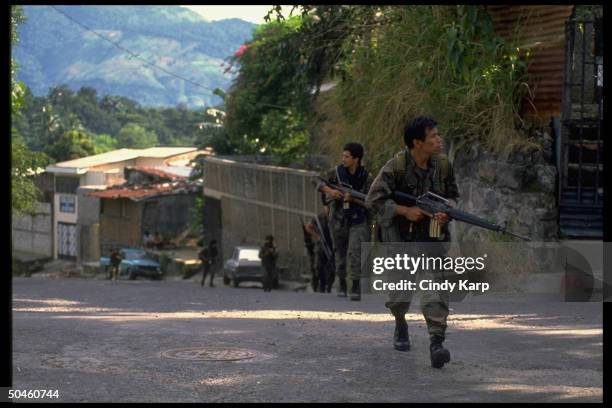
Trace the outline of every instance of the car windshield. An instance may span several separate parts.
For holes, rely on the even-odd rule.
[[[148,258],[146,256],[146,252],[142,251],[125,251],[125,258],[123,259],[129,260],[144,259]]]
[[[259,255],[259,251],[256,249],[241,249],[239,253],[239,260],[254,261],[258,261],[260,260]]]

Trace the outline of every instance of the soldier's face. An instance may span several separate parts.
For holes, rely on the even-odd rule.
[[[422,142],[419,140],[415,140],[415,147],[419,148],[425,153],[429,154],[429,155],[442,153],[443,148],[443,140],[439,132],[437,127],[435,127],[430,129],[426,129],[426,136],[424,141]]]
[[[357,164],[359,160],[358,158],[353,157],[350,151],[343,151],[342,159],[342,163],[344,167],[348,168],[352,166]]]

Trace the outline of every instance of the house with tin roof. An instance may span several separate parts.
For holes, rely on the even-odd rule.
[[[100,216],[100,198],[86,195],[91,192],[105,190],[109,187],[125,183],[124,168],[131,167],[164,168],[171,172],[177,172],[184,175],[190,172],[189,164],[198,156],[211,154],[211,150],[199,150],[195,147],[155,147],[144,149],[119,149],[105,153],[48,165],[45,172],[53,175],[53,258],[64,258],[80,262],[97,260],[100,256],[99,228]]]
[[[99,228],[100,246],[102,254],[108,254],[112,248],[144,246],[143,238],[147,232],[153,235],[160,234],[166,248],[176,245],[177,239],[189,230],[192,211],[195,207],[196,199],[202,195],[202,179],[191,179],[186,171],[181,172],[179,166],[155,167],[143,166],[125,167],[124,174],[126,182],[120,185],[111,186],[104,190],[89,192],[87,196],[99,199],[100,205]]]

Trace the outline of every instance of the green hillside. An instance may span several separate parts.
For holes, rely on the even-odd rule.
[[[83,86],[93,87],[101,94],[121,95],[137,101],[146,106],[174,106],[181,103],[193,108],[217,104],[221,100],[211,92],[215,88],[227,89],[233,77],[224,71],[223,60],[232,54],[246,40],[250,38],[255,25],[238,19],[207,22],[194,12],[178,6],[55,6],[75,20],[152,63],[202,86],[197,86],[149,65],[80,26],[49,6],[23,6],[27,21],[20,26],[20,43],[11,51],[19,65],[18,78],[26,83],[35,95],[45,95],[50,87],[66,84],[75,90]]]

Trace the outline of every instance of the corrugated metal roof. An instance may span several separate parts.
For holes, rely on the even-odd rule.
[[[561,112],[564,68],[565,60],[565,23],[571,15],[574,5],[542,5],[538,6],[522,5],[491,5],[486,7],[493,21],[495,32],[508,41],[513,40],[516,34],[519,48],[530,48],[531,52],[530,64],[528,69],[529,83],[533,93],[532,98],[524,103],[524,114],[535,114],[544,119],[548,119],[552,116],[560,116]]]

